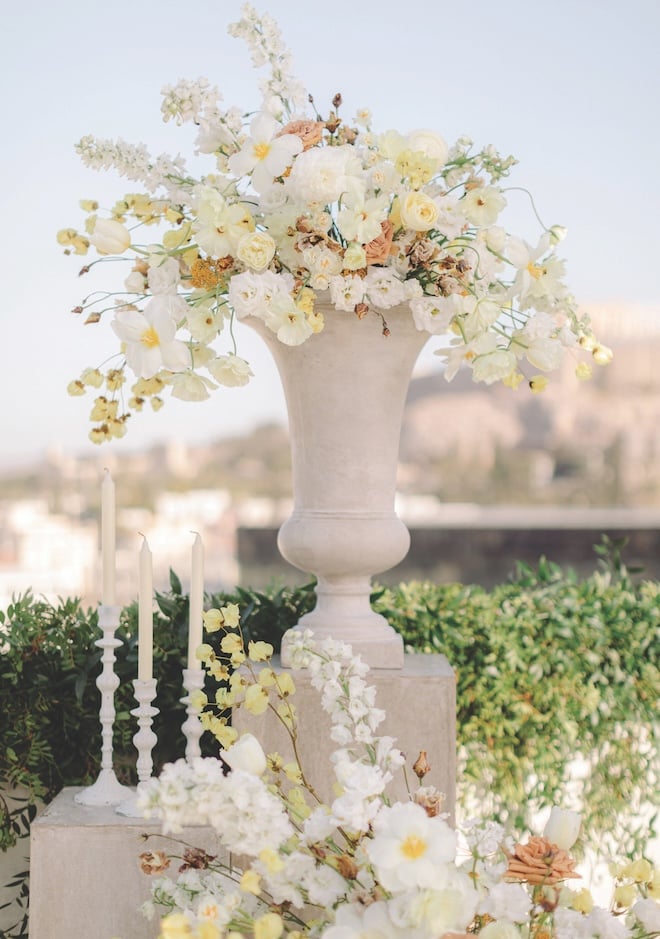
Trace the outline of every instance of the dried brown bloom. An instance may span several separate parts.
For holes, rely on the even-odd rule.
[[[354,310],[355,313],[360,320],[364,318],[369,312],[369,308],[367,304],[361,302],[356,304]]]
[[[163,851],[157,850],[144,852],[139,855],[140,867],[145,874],[152,875],[158,874],[164,872],[170,865],[170,859]]]
[[[413,765],[412,769],[416,776],[421,780],[427,775],[431,768],[427,758],[427,751],[421,750],[417,759]]]
[[[333,112],[331,112],[325,124],[326,129],[332,134],[337,130],[341,123],[341,119]]]
[[[366,258],[368,264],[384,264],[390,256],[393,239],[394,226],[390,220],[381,222],[381,235],[364,245]]]
[[[202,849],[196,848],[186,848],[183,855],[183,862],[179,868],[179,873],[191,869],[195,869],[199,870],[208,868],[210,864],[216,857],[209,855]]]
[[[438,250],[437,246],[431,241],[427,239],[423,239],[415,241],[407,253],[412,267],[417,268],[417,267],[428,268],[431,262],[437,254]]]
[[[429,817],[434,817],[440,814],[445,800],[445,794],[432,786],[421,787],[414,793],[413,800],[416,804],[421,805],[424,809]]]
[[[348,855],[344,854],[339,857],[337,861],[337,870],[341,876],[348,880],[354,880],[358,877],[359,870],[358,866],[354,859]]]
[[[575,873],[574,869],[576,862],[567,853],[545,838],[538,836],[533,836],[525,845],[517,844],[509,858],[508,868],[505,874],[505,879],[512,881],[524,881],[537,885],[553,885],[569,878],[580,878],[579,874]]]
[[[332,100],[332,104],[335,109],[337,109],[341,106],[342,102],[342,97],[341,93],[336,93]]]
[[[278,137],[287,134],[296,135],[301,141],[303,146],[303,150],[307,150],[314,146],[321,141],[325,125],[322,121],[304,120],[297,120],[287,123],[277,135]]]

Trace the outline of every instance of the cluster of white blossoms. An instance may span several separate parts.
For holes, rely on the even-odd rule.
[[[501,381],[514,388],[526,380],[533,391],[541,391],[568,354],[575,357],[577,376],[588,379],[592,363],[605,364],[612,352],[597,342],[564,282],[564,263],[555,252],[566,231],[560,226],[544,227],[535,245],[507,231],[501,221],[509,196],[504,182],[516,160],[501,157],[491,145],[477,151],[466,136],[450,148],[439,133],[425,129],[376,133],[364,108],[350,122],[341,117],[342,95],[337,94],[324,117],[292,73],[291,60],[274,21],[246,4],[229,32],[247,42],[255,68],[267,67],[260,110],[244,112],[234,106],[224,109],[219,91],[207,79],[183,80],[163,88],[162,119],[196,126],[195,151],[208,164],[205,172],[192,176],[181,157],[151,157],[145,146],[85,136],[76,149],[89,167],[114,171],[144,186],[144,192],[129,193],[106,213],[89,199],[80,204],[88,214],[83,230],[64,228],[57,236],[67,253],[86,254],[92,246],[100,256],[82,270],[104,261],[122,259],[129,265],[123,290],[93,292],[75,310],[93,324],[110,312],[120,346],[106,373],[90,366],[68,386],[72,395],[103,388],[93,407],[91,439],[98,442],[125,435],[127,417],[150,401],[155,410],[163,405],[163,389],[184,400],[202,400],[220,386],[244,385],[252,375],[249,365],[239,354],[232,326],[234,318],[259,317],[286,345],[301,346],[323,330],[325,316],[379,317],[384,336],[391,336],[386,312],[395,307],[408,310],[418,329],[445,339],[437,352],[444,360],[449,380],[461,365],[471,368],[475,381]],[[123,396],[127,367],[136,376],[129,396]],[[221,336],[226,345],[219,353],[215,341]]]
[[[346,644],[330,640],[316,642],[307,630],[296,635],[291,650],[294,669],[306,669],[331,719],[331,738],[340,744],[332,758],[337,796],[328,804],[320,803],[311,781],[297,762],[297,722],[290,698],[296,693],[292,677],[280,681],[271,665],[272,647],[262,642],[243,643],[238,609],[233,605],[204,614],[210,636],[197,652],[211,674],[230,686],[220,690],[211,704],[203,694],[198,701],[207,710],[243,706],[257,714],[270,707],[286,725],[292,745],[293,763],[278,753],[265,754],[256,736],[246,732],[223,748],[220,760],[199,759],[167,765],[159,778],[140,785],[140,805],[161,817],[165,831],[176,831],[188,824],[207,824],[217,832],[219,849],[214,855],[186,846],[177,880],[156,875],[144,914],[162,914],[161,939],[356,939],[471,939],[651,939],[660,935],[660,874],[644,858],[619,867],[612,910],[596,906],[587,890],[570,890],[566,883],[577,876],[571,850],[581,830],[578,813],[554,808],[542,834],[517,844],[496,822],[472,820],[454,831],[442,809],[442,795],[433,787],[420,785],[429,770],[424,751],[411,767],[420,784],[405,801],[391,802],[386,788],[405,760],[391,738],[374,734],[384,716],[366,679],[368,669]],[[141,854],[143,871],[161,876],[170,865],[170,855],[161,849]],[[228,851],[241,854],[240,866]],[[226,739],[218,724],[218,740]],[[240,669],[231,673],[226,663]]]

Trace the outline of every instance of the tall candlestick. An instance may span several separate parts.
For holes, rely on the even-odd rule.
[[[139,557],[138,636],[138,680],[143,681],[148,681],[152,679],[153,637],[153,579],[152,556],[146,539],[143,535],[143,542]]]
[[[115,580],[116,547],[115,522],[115,487],[109,470],[106,468],[102,485],[101,516],[101,545],[102,567],[102,603],[107,606],[113,606],[115,602],[116,585]]]
[[[191,581],[189,603],[188,665],[188,669],[200,669],[200,663],[196,656],[196,651],[202,642],[204,575],[204,547],[200,535],[197,533],[193,543],[192,554]]]

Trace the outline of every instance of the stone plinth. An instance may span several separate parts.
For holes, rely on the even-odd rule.
[[[141,834],[159,834],[159,821],[129,818],[116,814],[112,807],[79,805],[74,802],[75,788],[67,788],[33,821],[31,837],[30,939],[157,939],[158,922],[148,923],[139,912],[140,905],[150,897],[150,878],[140,870],[138,858],[141,851],[174,848],[167,839],[152,837],[145,843]],[[455,802],[455,677],[444,655],[406,655],[402,670],[373,669],[366,678],[376,689],[376,703],[387,715],[376,733],[393,736],[411,766],[421,750],[426,750],[431,769],[424,782],[440,789],[447,795],[446,809],[453,814]],[[305,671],[295,671],[295,701],[299,724],[299,751],[307,776],[325,802],[333,799],[330,753],[336,748],[329,736],[330,720],[320,707],[320,694],[312,687]],[[266,752],[278,751],[288,760],[293,759],[285,731],[271,712],[256,718],[242,708],[234,713],[234,723],[241,732],[249,730],[259,737]],[[211,828],[188,828],[178,838],[218,855],[217,839]],[[388,791],[394,799],[408,799],[403,777],[400,773]],[[410,787],[416,787],[417,779],[409,772]],[[167,873],[176,877],[177,861]]]
[[[396,744],[406,756],[409,768],[421,751],[426,749],[431,770],[424,781],[424,785],[434,785],[447,795],[446,808],[453,815],[455,804],[456,777],[455,676],[446,658],[441,655],[423,655],[405,654],[403,669],[371,669],[366,678],[367,683],[376,687],[376,705],[385,711],[386,717],[376,732],[379,736],[389,735],[396,739]],[[293,699],[299,724],[300,756],[307,776],[323,801],[332,801],[334,776],[331,771],[330,755],[337,746],[330,738],[330,719],[321,708],[319,692],[312,687],[306,672],[293,670],[292,674],[297,689]],[[257,717],[252,716],[242,707],[233,713],[232,724],[241,732],[249,731],[259,738],[266,753],[278,751],[287,761],[293,759],[290,742],[283,726],[271,711]],[[388,790],[394,799],[406,800],[408,796],[403,775],[399,773]],[[409,770],[408,777],[411,787],[417,787],[417,778]],[[275,658],[272,662],[277,669],[278,663]]]
[[[149,923],[139,911],[139,906],[150,897],[150,877],[140,870],[138,857],[141,852],[160,848],[166,851],[183,848],[159,837],[150,838],[145,844],[142,833],[160,833],[159,821],[123,817],[115,813],[113,807],[82,806],[74,803],[74,795],[81,789],[71,787],[63,790],[34,821],[31,827],[30,902],[29,939],[156,939],[159,932],[159,919]],[[188,828],[176,837],[217,854],[217,839],[211,828]],[[177,865],[174,861],[168,874],[175,875]]]

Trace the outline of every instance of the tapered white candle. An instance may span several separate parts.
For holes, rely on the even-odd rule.
[[[138,680],[150,680],[153,676],[153,580],[152,555],[145,536],[140,552],[139,561],[138,627]]]
[[[196,534],[193,544],[192,551],[191,584],[190,588],[189,611],[188,658],[188,669],[201,668],[201,663],[196,657],[196,651],[202,642],[203,619],[204,565],[204,547],[200,535]]]
[[[115,505],[115,488],[110,472],[106,468],[102,484],[101,513],[101,547],[102,569],[102,591],[101,600],[102,604],[111,606],[115,604],[116,595],[115,566],[116,562]]]

